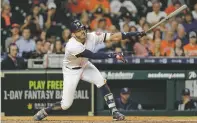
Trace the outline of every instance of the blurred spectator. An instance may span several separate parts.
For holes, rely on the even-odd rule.
[[[21,69],[25,69],[25,65],[24,61],[21,57],[17,57],[18,49],[16,45],[14,44],[10,44],[9,48],[8,55],[2,62],[1,65],[1,69],[4,70],[8,70]]]
[[[131,20],[131,13],[129,12],[125,12],[127,13],[122,13],[122,16],[123,20],[119,22],[120,30],[123,31],[123,28],[124,24],[128,24],[129,26],[133,26],[137,24],[135,22]]]
[[[16,24],[12,24],[11,29],[11,33],[12,33],[11,37],[8,37],[5,41],[5,47],[7,52],[8,52],[8,48],[11,43],[14,43],[12,44],[16,43],[17,39],[18,41],[20,37],[19,33],[20,31],[19,32],[20,28],[20,25]]]
[[[141,57],[145,57],[149,55],[149,53],[146,45],[147,41],[147,36],[145,36],[139,39],[140,41],[135,43],[133,48],[134,50],[135,56]]]
[[[52,53],[59,54],[64,54],[62,46],[62,42],[60,40],[56,40],[58,41],[55,41],[53,51]]]
[[[71,35],[71,33],[69,29],[64,29],[62,33],[63,45],[64,46],[65,46],[69,39]]]
[[[146,23],[144,23],[142,27],[142,28],[145,32],[148,31],[149,27],[150,29],[150,24]],[[150,31],[146,33],[146,36],[151,39],[153,38],[153,33],[154,32]]]
[[[185,45],[189,43],[187,36],[186,38],[186,33],[183,26],[178,26],[177,30],[177,34],[176,38],[182,39],[181,40],[183,45]]]
[[[55,26],[57,22],[55,21],[57,21],[56,10],[56,4],[52,2],[48,3],[48,7],[47,5],[48,10],[46,15],[44,16],[45,28],[48,29],[52,27],[50,26]]]
[[[42,40],[43,44],[46,40],[46,31],[42,31],[40,35],[40,40]]]
[[[196,19],[197,21],[197,2],[194,6],[194,11],[193,9],[192,14],[195,20]]]
[[[173,52],[173,48],[174,50],[175,43],[173,39],[173,32],[169,32],[171,31],[167,32],[165,40],[162,40],[161,45],[161,50],[162,56],[170,56]]]
[[[197,110],[197,104],[193,99],[192,101],[190,94],[190,90],[188,88],[184,88],[186,89],[183,89],[181,94],[182,98],[180,101],[176,101],[175,104],[175,109],[180,111],[189,110]]]
[[[31,34],[30,29],[28,28],[24,28],[22,32],[22,36],[16,43],[17,47],[18,45],[19,51],[19,56],[23,56],[23,57],[30,52],[34,51],[35,49],[35,41],[34,40],[30,38]]]
[[[153,56],[157,56],[157,57],[161,56],[161,39],[158,38],[154,40],[154,46],[151,50],[151,52]]]
[[[131,89],[127,88],[122,88],[120,92],[120,97],[116,98],[115,101],[117,108],[118,109],[121,111],[138,110],[142,110],[142,108],[141,104],[139,104],[135,102],[131,99]]]
[[[101,18],[98,22],[98,26],[96,30],[96,31],[100,32],[104,32],[107,33],[108,32],[106,26],[107,28],[106,23],[106,19],[105,18]]]
[[[196,42],[197,40],[197,36],[196,32],[192,31],[189,33],[189,44],[185,45],[184,47],[184,51],[186,56],[197,56],[197,46]]]
[[[11,21],[11,6],[8,4],[4,4],[2,8],[1,17],[1,28],[5,28],[10,26],[12,22]]]
[[[146,17],[148,23],[152,25],[157,24],[155,23],[159,22],[160,18],[165,17],[166,17],[166,13],[162,11],[160,11],[160,7],[161,7],[159,2],[154,2],[153,5],[153,11],[148,13]]]
[[[188,11],[185,15],[185,23],[184,21],[183,25],[185,29],[186,34],[187,33],[191,31],[197,31],[197,26],[196,26],[197,24],[197,20],[194,20],[192,14],[189,12]]]
[[[138,22],[138,23],[137,27],[139,31],[144,30],[142,28],[143,26],[146,22],[146,17],[144,17],[142,16]]]
[[[162,40],[162,31],[161,33],[160,29],[156,29],[155,31],[154,29],[153,36],[153,42],[158,39]]]
[[[113,13],[119,15],[124,12],[121,11],[122,8],[125,8],[130,12],[130,14],[131,12],[134,17],[137,12],[137,9],[135,5],[136,4],[131,3],[133,2],[129,0],[112,0],[110,4],[112,14]]]
[[[112,33],[116,33],[117,31],[117,29],[115,25],[113,25],[109,27],[109,31],[107,32]]]
[[[41,39],[37,39],[36,42],[36,46],[35,51],[32,52],[30,58],[36,59],[34,58],[41,58],[39,59],[43,58],[44,54],[42,53],[43,43]]]
[[[32,36],[32,37],[36,38],[35,37],[39,36],[39,35],[41,31],[42,28],[43,30],[44,22],[43,17],[40,13],[40,6],[38,5],[33,5],[30,15],[27,16],[25,20],[25,23],[22,25],[21,30],[22,30],[27,27],[28,28],[30,28]]]
[[[88,14],[89,13],[83,12],[81,16],[81,19],[80,20],[82,24],[86,27],[87,31],[91,30],[90,29],[90,20]]]
[[[51,53],[52,53],[51,44],[51,42],[47,41],[45,42],[44,43],[44,47],[42,49],[42,53],[46,54]]]
[[[181,2],[177,0],[175,1],[173,1],[171,5],[168,6],[165,10],[165,12],[167,15],[171,13],[180,7],[181,7]]]
[[[98,25],[98,23],[101,18],[105,18],[106,20],[106,25],[108,29],[112,24],[111,20],[109,19],[111,18],[105,17],[104,16],[103,10],[100,6],[99,8],[97,8],[95,13],[94,14],[95,18],[91,21],[90,26],[90,27],[92,30],[96,30]]]
[[[32,17],[35,18],[36,21],[37,19],[40,29],[43,29],[44,23],[43,17],[40,13],[40,9],[39,5],[34,5],[32,8]]]
[[[110,5],[108,0],[87,0],[88,4],[88,10],[93,13],[94,13],[96,9],[101,8],[102,8],[104,13],[107,14],[109,14],[110,10]]]
[[[172,56],[184,56],[184,52],[182,43],[181,39],[177,38],[175,41],[175,48],[174,48]]]
[[[69,8],[72,13],[75,14],[79,14],[83,12],[88,10],[87,0],[68,0],[67,8]]]
[[[168,31],[172,31],[174,34],[175,35],[176,35],[178,26],[178,24],[176,20],[171,19],[169,22],[169,23],[166,24],[166,27]]]

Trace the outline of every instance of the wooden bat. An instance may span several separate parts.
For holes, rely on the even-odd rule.
[[[182,6],[173,12],[171,13],[166,17],[160,21],[158,23],[154,25],[146,31],[146,33],[150,31],[158,26],[162,23],[174,16],[175,16],[188,7],[186,6],[188,5],[184,5]]]

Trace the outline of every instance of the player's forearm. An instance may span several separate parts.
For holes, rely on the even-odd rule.
[[[85,49],[87,50],[85,50],[81,53],[75,56],[78,57],[84,57],[92,59],[105,59],[110,58],[114,58],[116,57],[111,54],[101,53],[94,53],[89,50]]]
[[[115,41],[119,41],[122,40],[127,39],[133,36],[140,36],[143,34],[140,32],[119,32],[111,35],[109,40]]]

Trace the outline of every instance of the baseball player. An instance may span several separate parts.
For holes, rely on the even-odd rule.
[[[97,44],[104,42],[107,40],[117,40],[119,41],[123,39],[129,38],[132,36],[141,36],[141,37],[145,35],[145,32],[121,32],[113,34],[108,33],[96,32],[87,33],[85,27],[80,21],[76,20],[71,23],[71,28],[72,36],[69,40],[65,47],[65,57],[63,61],[63,93],[61,102],[56,102],[53,106],[42,109],[35,114],[33,118],[35,119],[33,120],[41,120],[46,117],[49,113],[55,110],[66,110],[72,105],[76,88],[80,79],[94,84],[97,86],[102,93],[104,97],[104,99],[110,110],[111,115],[113,116],[113,120],[124,120],[125,116],[118,111],[115,104],[113,95],[110,90],[107,84],[105,79],[104,79],[99,71],[92,63],[88,61],[88,58],[93,59],[101,59],[114,58],[121,61],[125,62],[124,56],[122,54],[118,53],[107,53],[109,54],[101,53],[94,53],[94,50]]]

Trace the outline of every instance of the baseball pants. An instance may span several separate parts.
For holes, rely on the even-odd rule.
[[[63,93],[61,103],[61,107],[63,110],[67,110],[72,104],[74,99],[74,95],[76,90],[76,88],[80,79],[85,81],[91,83],[95,84],[98,88],[104,85],[105,84],[105,80],[102,76],[98,69],[90,62],[88,62],[86,66],[83,68],[77,70],[73,70],[65,67],[63,67]]]

